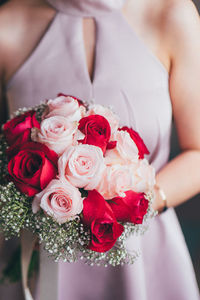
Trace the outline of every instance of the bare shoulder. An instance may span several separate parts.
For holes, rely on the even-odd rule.
[[[191,23],[198,19],[199,17],[199,15],[195,5],[192,0],[168,0],[164,6],[166,19],[164,20],[168,22],[168,25],[170,25],[170,23],[177,26],[190,21]]]
[[[3,68],[6,74],[5,77],[9,78],[23,62],[30,53],[34,47],[43,32],[53,17],[55,13],[53,9],[43,2],[43,0],[39,1],[34,1],[29,0],[13,1],[11,0],[4,5],[0,7],[0,73]]]
[[[184,51],[179,51],[184,49],[186,50],[190,47],[200,46],[200,17],[195,5],[191,0],[168,0],[166,5],[165,5],[163,10],[162,25],[162,30],[166,38],[167,43],[171,52],[172,57],[182,53]]]
[[[191,46],[196,38],[200,42],[200,20],[198,12],[195,6],[191,0],[142,0],[138,1],[132,0],[127,0],[124,12],[128,18],[129,22],[134,29],[143,39],[165,66],[169,72],[172,64],[172,57],[179,54],[181,48],[183,48],[191,39]]]
[[[5,4],[0,7],[0,36],[1,42],[4,42],[6,44],[7,41],[15,42],[15,38],[13,38],[16,34],[16,38],[20,36],[28,31],[30,32],[30,28],[33,28],[39,22],[38,28],[42,23],[45,23],[52,18],[52,15],[56,12],[43,0],[23,0],[19,1],[11,0]]]

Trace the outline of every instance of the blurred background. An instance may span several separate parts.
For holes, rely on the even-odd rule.
[[[191,255],[198,283],[200,288],[200,194],[194,198],[178,207],[176,209],[177,214],[183,231],[187,245]],[[172,142],[171,159],[179,153],[179,147],[177,139],[176,130],[173,126],[172,138]],[[200,0],[193,0],[199,11],[200,12]],[[0,5],[7,1],[5,0],[0,0]],[[199,182],[200,184],[200,177]],[[190,174],[187,175],[190,176]]]
[[[200,195],[197,196],[176,208],[176,211],[183,231],[188,248],[190,252],[195,270],[198,283],[200,289]],[[174,126],[172,134],[172,140],[171,159],[179,152],[179,146],[177,141],[177,137],[175,128]],[[200,14],[200,0],[193,0],[193,1],[198,9]],[[199,185],[200,183],[200,175],[199,177]],[[190,174],[187,175],[190,176]]]

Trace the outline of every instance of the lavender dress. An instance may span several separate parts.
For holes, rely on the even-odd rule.
[[[170,140],[172,113],[168,82],[168,73],[164,67],[134,32],[123,16],[120,10],[126,0],[51,0],[50,2],[57,10],[57,14],[36,49],[8,83],[7,90],[8,107],[11,112],[20,107],[34,105],[47,98],[55,97],[58,92],[70,94],[85,100],[107,105],[112,105],[114,110],[120,117],[122,125],[131,126],[139,132],[150,150],[149,161],[153,164],[157,171],[167,163],[170,150]],[[142,255],[134,265],[114,268],[89,267],[81,263],[71,264],[61,262],[57,264],[51,262],[42,255],[41,269],[40,292],[36,299],[81,300],[194,300],[200,299],[191,262],[177,218],[173,209],[169,210],[154,219],[148,232],[141,238],[132,237],[129,241],[129,247],[133,249],[140,249]],[[92,82],[88,73],[85,55],[82,30],[82,19],[85,15],[94,17],[96,24],[96,43],[94,76]],[[54,286],[54,295],[49,295],[48,290]]]

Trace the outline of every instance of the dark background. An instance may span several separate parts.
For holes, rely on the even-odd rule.
[[[176,212],[178,216],[185,238],[189,251],[191,255],[198,283],[200,289],[200,195],[197,195],[197,196],[181,205],[176,208]],[[173,128],[172,137],[172,145],[171,158],[178,154],[179,150],[176,134],[176,132],[175,128]]]
[[[196,274],[198,282],[200,288],[200,194],[194,198],[190,200],[176,208],[176,211],[183,231],[192,259]],[[172,145],[171,158],[172,158],[179,153],[179,148],[177,140],[176,131],[173,127],[172,138]],[[197,7],[200,13],[200,0],[193,0]],[[5,0],[0,0],[0,5],[7,1]]]

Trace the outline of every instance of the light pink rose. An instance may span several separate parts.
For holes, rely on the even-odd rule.
[[[103,105],[96,104],[95,105],[91,105],[87,114],[88,116],[91,115],[97,114],[102,116],[106,118],[109,123],[109,124],[111,128],[111,140],[115,139],[114,138],[114,136],[119,126],[119,118],[112,110],[107,107],[101,106]]]
[[[138,193],[142,192],[146,193],[153,190],[153,187],[155,183],[155,169],[150,165],[146,159],[142,159],[144,160],[139,160],[135,163],[131,163],[126,165],[117,165],[107,166],[103,174],[102,180],[100,182],[96,190],[107,200],[111,199],[118,196],[123,197],[125,196],[125,192],[129,190],[133,190],[133,191]]]
[[[59,96],[53,100],[48,100],[47,104],[48,108],[48,109],[44,114],[43,118],[47,118],[53,116],[57,116],[57,115],[66,117],[69,121],[76,121],[78,122],[81,118],[85,116],[85,113],[86,111],[84,106],[79,106],[79,104],[77,100],[72,97],[68,96],[67,97],[63,96]]]
[[[33,213],[36,213],[40,207],[49,215],[56,221],[61,224],[74,219],[82,212],[83,208],[83,199],[81,198],[81,194],[78,189],[73,186],[67,181],[63,179],[61,180],[53,179],[49,184],[44,190],[35,196],[32,205],[32,209]]]
[[[107,165],[123,164],[122,165],[129,163],[136,162],[137,162],[139,158],[138,155],[138,149],[136,145],[132,139],[131,138],[128,132],[124,131],[117,131],[115,135],[115,141],[117,141],[116,147],[114,149],[108,150],[106,151],[105,156],[105,161]]]
[[[65,117],[61,116],[54,116],[43,120],[41,123],[40,129],[33,129],[32,132],[31,136],[32,140],[44,144],[54,151],[59,155],[61,155],[68,147],[76,143],[75,136],[76,132],[77,134],[77,122],[72,122],[67,120]]]
[[[101,179],[99,186],[95,189],[107,200],[108,200],[118,196],[123,197],[125,196],[125,192],[132,189],[132,188],[134,184],[134,178],[132,172],[132,171],[129,165],[114,165],[106,168],[104,172],[102,180]]]
[[[81,144],[74,147],[70,147],[59,159],[58,164],[58,171],[60,177],[65,177],[70,183],[79,188],[84,188],[87,190],[91,190],[95,189],[102,177],[103,172],[105,168],[105,165],[102,150],[98,147],[91,145]]]
[[[142,192],[147,193],[148,191],[152,191],[155,184],[156,183],[155,178],[155,169],[150,165],[146,159],[142,159],[144,160],[139,160],[137,164],[132,164],[131,166],[132,172],[135,178],[133,187],[134,191],[139,193]]]

